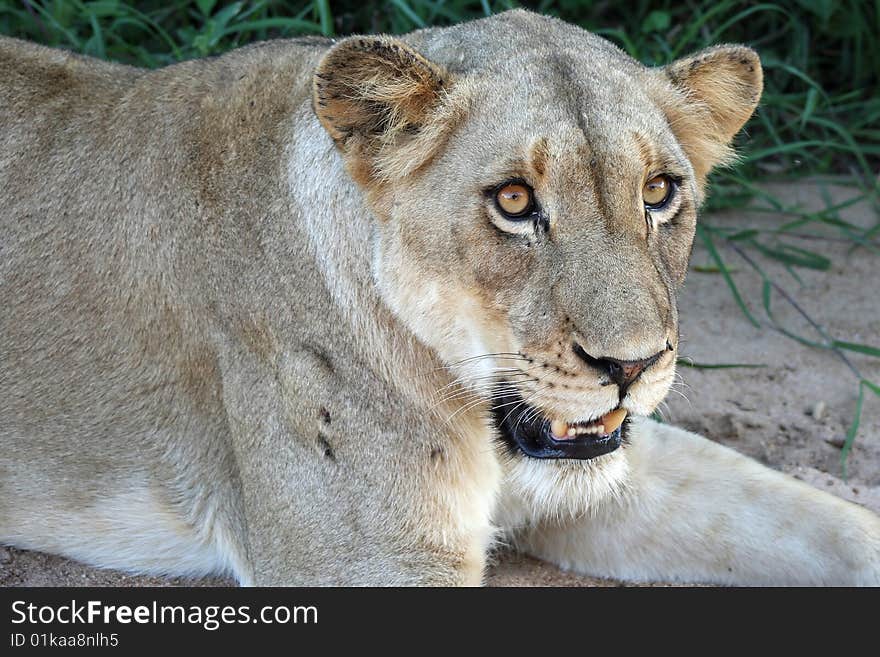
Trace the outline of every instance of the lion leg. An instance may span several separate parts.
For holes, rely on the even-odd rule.
[[[462,477],[469,462],[476,471],[485,471],[483,460],[496,461],[481,441],[469,446],[446,443],[437,448],[438,436],[391,395],[379,399],[363,393],[363,378],[323,367],[308,350],[277,356],[275,369],[269,371],[248,356],[226,352],[223,393],[241,489],[241,542],[248,546],[248,567],[241,583],[261,585],[480,585],[493,526],[490,521],[493,484]]]
[[[246,575],[239,577],[240,584],[262,586],[478,586],[481,582],[486,559],[485,545],[449,524],[444,526],[428,515],[436,500],[425,499],[421,519],[412,499],[358,474],[339,472],[343,467],[327,458],[300,453],[291,460],[304,456],[320,467],[310,472],[298,467],[279,466],[279,453],[264,436],[253,435],[253,447],[240,461],[243,485],[243,516],[240,528],[248,549]]]
[[[740,585],[880,585],[880,519],[868,510],[820,491],[693,433],[646,420],[632,424],[631,444],[625,447],[631,475],[622,494],[602,501],[580,519],[561,524],[548,523],[531,529],[520,539],[526,551],[573,571],[633,581],[664,581],[705,582]]]

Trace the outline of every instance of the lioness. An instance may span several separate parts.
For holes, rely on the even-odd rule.
[[[570,570],[620,579],[749,584],[880,584],[880,518],[695,435],[646,419],[671,387],[679,342],[675,290],[684,278],[707,173],[732,155],[728,144],[756,107],[763,86],[759,58],[749,47],[720,45],[654,70],[644,67],[601,38],[552,18],[514,10],[483,20],[391,38],[304,39],[256,44],[217,58],[144,71],[2,38],[0,49],[0,543],[63,554],[99,566],[149,573],[229,574],[242,584],[479,584],[492,543],[500,539]]]

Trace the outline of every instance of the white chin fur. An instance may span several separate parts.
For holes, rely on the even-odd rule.
[[[631,414],[639,416],[649,416],[663,400],[669,392],[675,377],[675,367],[673,366],[656,376],[646,380],[640,384],[636,383],[627,397],[626,406]]]
[[[510,536],[519,528],[536,525],[540,523],[570,520],[590,512],[591,507],[610,497],[619,496],[626,487],[629,471],[625,445],[609,454],[585,461],[536,459],[520,454],[507,457],[504,464],[505,477],[495,516],[495,523]]]

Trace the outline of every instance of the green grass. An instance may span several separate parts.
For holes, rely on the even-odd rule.
[[[880,84],[880,1],[874,0],[756,2],[721,0],[614,3],[585,0],[561,0],[521,4],[542,12],[553,14],[602,34],[648,65],[661,64],[691,51],[722,41],[746,42],[759,50],[766,72],[766,88],[761,109],[748,128],[747,149],[739,169],[750,179],[772,172],[793,175],[821,172],[854,172],[871,182],[880,160],[880,96],[874,93]],[[135,3],[118,0],[0,0],[0,32],[113,60],[154,67],[183,59],[215,54],[258,39],[307,34],[342,35],[354,32],[403,32],[430,25],[442,25],[474,18],[520,5],[509,0],[400,0],[353,2],[266,0],[230,3],[213,0],[143,0]]]
[[[797,294],[802,270],[828,270],[834,263],[818,249],[804,248],[805,239],[845,241],[852,248],[880,254],[880,48],[880,0],[789,0],[785,2],[747,2],[740,0],[715,0],[610,2],[586,0],[546,1],[520,4],[562,18],[603,35],[646,64],[659,65],[697,49],[719,42],[743,42],[759,50],[765,70],[765,91],[760,109],[738,139],[739,162],[713,175],[707,211],[749,207],[751,212],[767,212],[767,227],[759,230],[703,221],[698,240],[707,247],[712,263],[695,271],[720,273],[747,319],[757,326],[769,326],[810,347],[830,350],[853,370],[856,411],[841,455],[843,468],[857,431],[865,390],[880,395],[880,387],[864,378],[846,355],[853,352],[880,358],[878,345],[856,344],[834,337],[799,308]],[[305,34],[398,33],[480,17],[520,5],[509,0],[399,0],[355,2],[264,0],[231,3],[212,0],[186,0],[126,2],[119,0],[0,0],[0,32],[105,58],[150,67],[218,53],[256,40]],[[818,213],[787,204],[753,181],[789,180],[806,176],[830,176],[852,187],[853,194],[845,203],[834,205],[829,198]],[[811,324],[811,337],[794,332],[778,322],[773,309],[776,302],[789,303]],[[866,229],[841,220],[839,212],[854,203],[869,203],[879,219]],[[743,298],[728,260],[738,263],[737,276],[754,275],[762,282],[761,299]],[[766,273],[763,262],[779,262],[793,278],[785,284]]]

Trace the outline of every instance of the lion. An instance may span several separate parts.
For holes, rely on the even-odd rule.
[[[685,275],[708,172],[732,157],[731,141],[760,102],[763,74],[757,53],[742,45],[719,45],[654,69],[640,64],[604,39],[560,20],[518,10],[471,22],[404,35],[270,41],[151,72],[6,38],[0,40],[0,218],[0,543],[64,555],[96,566],[162,575],[226,574],[242,585],[479,585],[494,546],[502,542],[571,571],[622,580],[733,584],[880,584],[880,519],[866,510],[808,486],[698,435],[648,419],[671,387],[679,344],[675,293]]]

